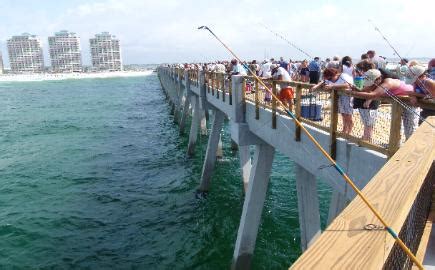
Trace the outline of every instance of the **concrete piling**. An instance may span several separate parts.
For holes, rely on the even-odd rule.
[[[255,246],[257,235],[267,191],[275,149],[266,143],[262,145],[256,145],[253,165],[251,170],[247,194],[245,197],[241,219],[239,227],[233,256],[232,269],[250,269],[251,262]]]

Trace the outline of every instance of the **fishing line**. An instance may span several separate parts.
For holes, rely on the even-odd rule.
[[[422,117],[411,107],[404,102],[397,96],[392,93],[388,88],[384,87],[380,84],[374,83],[375,86],[383,89],[386,94],[400,105],[406,110],[413,113],[414,114],[422,121],[425,122],[433,128],[435,128],[435,126]],[[355,85],[347,81],[341,77],[341,73],[340,76],[344,82],[345,81],[352,89],[358,88]],[[362,71],[356,68],[354,69],[358,71],[361,73],[363,73]]]
[[[399,237],[395,231],[389,226],[380,214],[371,204],[364,195],[354,183],[349,176],[345,173],[343,169],[326,151],[297,118],[295,114],[287,109],[286,107],[277,97],[265,84],[262,79],[257,76],[251,69],[247,69],[253,76],[271,95],[276,101],[279,106],[282,106],[287,113],[304,132],[307,136],[315,145],[324,156],[328,159],[338,172],[343,178],[352,188],[366,205],[383,225],[388,233],[394,238],[396,242],[401,248],[410,258],[417,266],[420,269],[424,269],[423,265],[417,259]],[[202,26],[197,29],[207,30],[235,57],[235,59],[241,62],[240,58],[206,26]]]
[[[375,31],[377,31],[389,46],[399,58],[402,62],[404,60],[395,48],[387,38],[381,31],[374,23],[371,19],[368,19],[368,20],[372,25],[374,27]],[[417,77],[415,73],[408,67],[408,70],[412,75],[416,77],[418,82],[419,82],[423,89],[426,93],[427,96],[430,96],[430,98],[434,98],[433,97],[429,90],[427,90],[425,86],[419,77]]]
[[[309,54],[296,45],[280,34],[274,31],[268,27],[263,23],[259,22],[258,24],[262,26],[267,30],[276,36],[280,38],[297,50],[303,54],[307,56],[311,59],[313,59],[313,57]]]

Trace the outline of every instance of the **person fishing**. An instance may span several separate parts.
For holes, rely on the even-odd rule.
[[[291,87],[290,88],[286,82],[290,82],[291,78],[287,70],[282,67],[277,65],[278,64],[273,64],[271,65],[272,77],[273,79],[281,81],[280,83],[280,87],[279,98],[284,104],[288,104],[288,107],[291,112],[293,108],[294,91]]]
[[[317,84],[310,89],[310,91],[315,91],[321,89],[329,91],[338,90],[343,90],[350,89],[350,85],[353,85],[353,78],[345,73],[340,73],[339,69],[331,68],[326,68],[323,74],[324,81]],[[352,97],[345,95],[340,95],[338,102],[338,112],[342,115],[343,124],[342,133],[348,135],[350,134],[353,127],[353,121],[352,116],[353,112],[352,101]]]
[[[427,70],[422,66],[416,65],[409,68],[412,75],[411,83],[412,83],[417,93],[425,94],[428,97],[432,98],[435,94],[435,80],[431,79],[429,75]],[[420,113],[420,117],[419,124],[421,124],[427,117],[431,116],[435,116],[435,110],[428,109],[424,107]]]
[[[367,100],[358,97],[354,97],[353,102],[353,108],[358,110],[361,120],[364,126],[363,134],[362,136],[362,140],[371,142],[374,127],[378,114],[378,109],[381,101],[375,100],[370,102],[368,107],[365,107],[364,104]],[[355,85],[357,85],[357,80],[363,82],[363,77],[364,73],[371,69],[375,69],[375,65],[370,60],[366,58],[361,60],[360,62],[356,64],[354,71],[357,76],[355,80]],[[362,89],[364,85],[358,84],[358,88]]]
[[[364,104],[364,107],[369,108],[373,99],[377,99],[383,97],[409,96],[411,104],[416,104],[417,98],[425,96],[414,91],[413,85],[407,84],[399,79],[389,78],[382,74],[380,70],[376,69],[371,69],[364,73],[364,87],[362,91],[351,89],[353,96],[368,99]],[[416,129],[417,123],[414,115],[418,113],[414,108],[410,107],[402,114],[402,119],[406,140],[410,137]]]

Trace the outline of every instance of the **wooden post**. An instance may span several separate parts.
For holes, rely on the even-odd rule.
[[[401,117],[403,109],[402,108],[397,102],[393,102],[392,104],[391,115],[390,136],[389,136],[388,157],[389,157],[393,156],[395,152],[399,149],[400,145],[401,137]]]
[[[259,84],[258,80],[255,80],[255,119],[259,120]]]
[[[338,93],[335,89],[331,91],[330,100],[331,106],[330,117],[331,121],[330,122],[330,154],[331,156],[335,161],[336,157],[336,146],[337,134],[338,114]]]
[[[211,88],[212,94],[214,97],[215,93],[215,77],[214,79],[215,73],[211,72],[210,74],[211,84]]]
[[[232,80],[230,76],[229,83],[229,105],[232,105]]]
[[[220,84],[219,75],[218,73],[214,73],[215,80],[216,94],[216,98],[219,99]]]
[[[301,102],[302,92],[302,88],[301,84],[298,84],[296,88],[296,97],[295,102],[296,100],[295,107],[295,111],[296,119],[299,121],[301,121]],[[301,130],[300,126],[295,123],[295,141],[300,141],[301,139]]]
[[[246,78],[243,78],[242,89],[242,98],[243,114],[243,122],[247,121],[246,120]]]
[[[221,77],[222,89],[222,100],[224,103],[226,98],[225,95],[225,74],[223,73],[221,73]]]
[[[208,72],[206,72],[205,75],[206,80],[207,92],[210,93],[210,73]]]
[[[276,120],[277,120],[276,116],[277,106],[277,102],[275,98],[272,98],[272,128],[275,129],[276,129]],[[272,86],[272,92],[274,96],[277,96],[277,92],[276,83],[277,82],[273,81]]]

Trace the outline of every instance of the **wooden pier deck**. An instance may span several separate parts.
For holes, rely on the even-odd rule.
[[[435,181],[435,131],[425,122],[385,165],[363,190],[363,194],[373,203],[395,231],[399,232],[399,236],[415,254],[419,248],[421,239],[425,240],[420,248],[419,258],[424,262],[424,255],[429,254],[428,263],[433,264],[434,249],[430,249],[425,242],[435,241],[432,222],[433,212],[428,221],[429,210],[432,203]],[[357,196],[327,228],[313,245],[294,263],[290,269],[410,269],[412,263],[365,205],[361,199]],[[435,117],[430,118],[431,123],[435,125]],[[426,235],[421,237],[426,228]],[[428,236],[432,233],[432,239]]]

